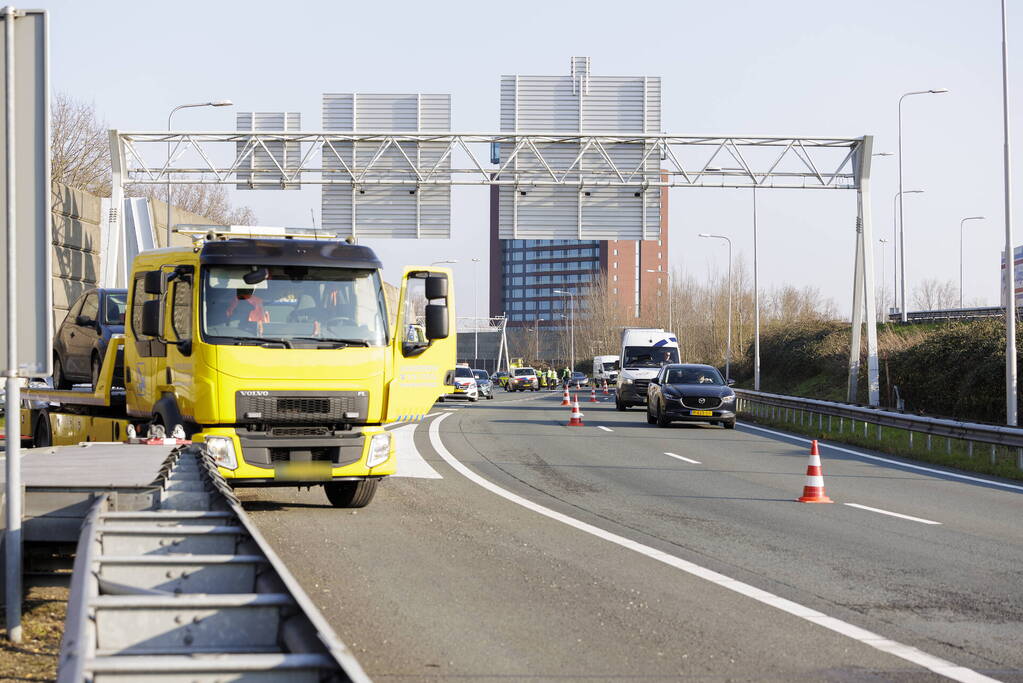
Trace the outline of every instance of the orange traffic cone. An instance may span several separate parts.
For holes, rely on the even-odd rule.
[[[604,396],[609,394],[608,388],[608,384],[606,379],[604,379],[603,382],[603,392]]]
[[[584,426],[578,400],[578,395],[576,394],[573,406],[572,407],[572,414],[569,422],[566,426]]]
[[[590,402],[595,403],[599,402],[596,396],[596,388],[594,387],[592,388],[591,389],[591,395]]]
[[[567,384],[566,385],[564,391],[563,398],[563,402],[562,400],[561,406],[571,406],[569,391]]]
[[[824,485],[817,439],[812,442],[806,475],[807,477],[802,496],[798,498],[798,502],[811,503],[832,503],[833,501],[826,495]]]

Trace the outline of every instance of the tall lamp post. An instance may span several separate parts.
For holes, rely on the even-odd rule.
[[[729,237],[721,235],[705,233],[700,233],[698,237],[724,240],[727,244],[728,248],[728,307],[726,357],[725,377],[726,381],[730,378],[730,363],[732,350],[731,345],[732,307],[732,243]]]
[[[885,253],[885,247],[890,241],[886,239],[882,238],[878,240],[881,246],[881,277],[879,281],[882,287],[885,279],[885,262],[886,258]],[[887,316],[882,316],[882,320],[887,320]]]
[[[1003,131],[1004,207],[1006,275],[1004,288],[1006,327],[1006,394],[1007,426],[1017,426],[1017,373],[1016,328],[1015,266],[1012,222],[1011,181],[1010,132],[1008,74],[1006,2],[1002,0],[1001,4]]]
[[[171,238],[171,217],[172,185],[170,180],[171,144],[168,140],[167,147],[167,214],[166,237],[166,246],[169,247]],[[168,132],[172,131],[172,117],[178,110],[186,108],[209,107],[218,107],[233,106],[233,102],[228,99],[219,100],[200,103],[185,104],[179,105],[173,108],[168,115],[167,126]]]
[[[959,308],[962,309],[964,305],[964,295],[963,291],[964,287],[964,261],[963,257],[964,247],[964,241],[963,237],[964,229],[964,222],[972,220],[984,220],[985,216],[970,216],[962,219],[960,225],[960,276],[959,299]]]
[[[907,96],[926,94],[941,94],[949,92],[946,88],[933,89],[907,92],[900,97],[898,107],[898,158],[899,192],[903,193],[903,158],[902,135],[902,102]],[[907,323],[906,294],[905,253],[904,234],[904,214],[901,201],[899,207],[899,241],[901,284],[900,302],[901,310],[901,320]]]
[[[669,332],[674,332],[673,325],[673,307],[671,287],[671,276],[670,272],[652,269],[646,269],[646,272],[661,275],[666,275],[667,277],[669,318],[668,324]]]
[[[575,308],[574,301],[574,293],[566,290],[553,290],[553,294],[563,294],[571,297],[570,324],[570,354],[571,358],[570,363],[570,372],[575,372],[575,358],[574,335],[574,312]]]
[[[478,300],[477,277],[477,265],[481,258],[476,257],[471,259],[473,263],[473,276],[474,298],[474,364],[479,357],[478,350]]]
[[[758,242],[757,219],[756,186],[752,188],[753,200],[753,273],[754,301],[754,391],[760,391],[760,319],[758,273]]]
[[[906,190],[895,193],[893,200],[893,230],[892,234],[893,252],[893,308],[898,308],[898,296],[899,292],[898,281],[899,271],[896,259],[899,252],[898,239],[899,220],[898,215],[898,211],[901,206],[902,201],[901,197],[906,194],[914,194],[923,193],[923,190]]]
[[[534,326],[532,330],[535,334],[535,350],[534,361],[539,361],[539,354],[538,335],[539,331],[540,323],[545,320],[542,318],[537,318]]]

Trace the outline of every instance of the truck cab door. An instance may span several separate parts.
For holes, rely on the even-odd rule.
[[[426,414],[443,391],[446,373],[456,366],[456,344],[454,299],[450,269],[411,267],[405,269],[400,290],[395,330],[391,340],[393,373],[388,385],[385,422],[417,420]]]
[[[162,298],[161,294],[145,291],[146,271],[138,271],[134,275],[131,285],[130,299],[129,303],[130,309],[126,316],[124,366],[128,414],[140,417],[148,417],[157,398],[158,370],[167,353],[167,345],[160,338],[144,334],[143,328],[143,309],[146,301],[158,300]]]

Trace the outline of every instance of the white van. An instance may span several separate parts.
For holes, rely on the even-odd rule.
[[[674,334],[659,328],[623,328],[622,333],[622,345],[620,357],[620,369],[617,383],[616,402],[617,410],[624,411],[630,406],[647,404],[647,389],[651,379],[657,375],[663,365],[680,362],[678,341]]]
[[[604,381],[613,386],[617,382],[619,356],[615,355],[602,355],[593,357],[593,365],[592,376],[594,386],[602,386]]]

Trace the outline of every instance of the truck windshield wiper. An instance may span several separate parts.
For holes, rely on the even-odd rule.
[[[265,346],[269,344],[280,344],[285,348],[291,348],[290,340],[279,338],[251,337],[241,337],[233,336],[227,338],[235,345],[252,345]]]
[[[347,346],[356,346],[369,347],[369,342],[362,339],[351,339],[322,337],[291,337],[292,340],[314,341],[321,342],[343,344]]]

